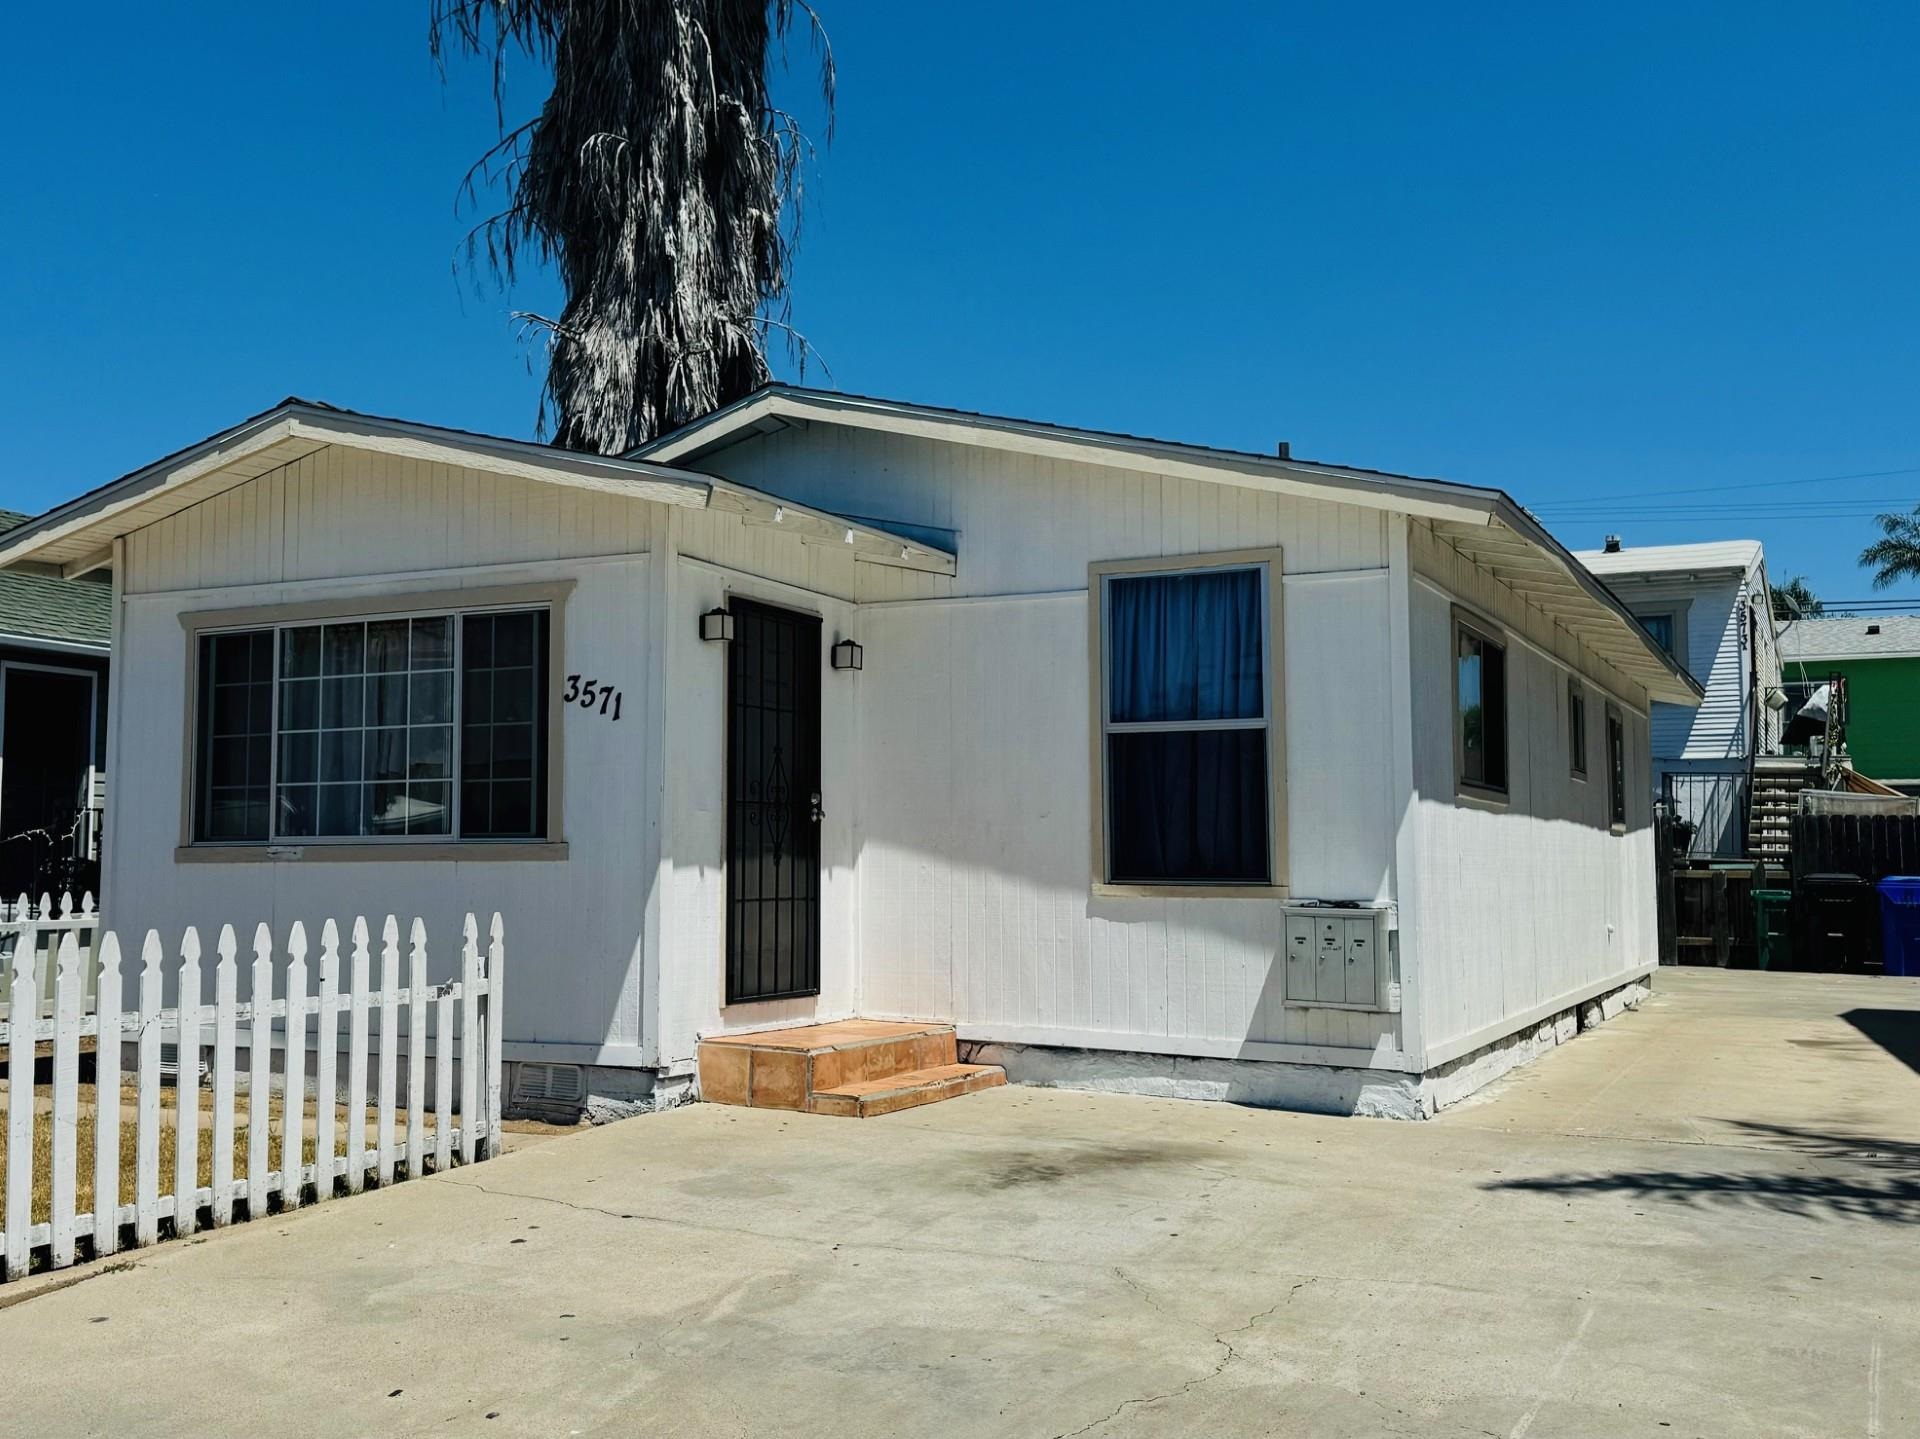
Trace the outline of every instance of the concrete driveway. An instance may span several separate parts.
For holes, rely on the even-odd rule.
[[[1889,1436],[1920,1432],[1920,982],[1663,971],[1654,1000],[1429,1125],[1368,1121],[1014,1088],[864,1122],[700,1106],[558,1139],[484,1166],[138,1255],[134,1265],[0,1311],[7,1431],[21,1434],[948,1435]]]

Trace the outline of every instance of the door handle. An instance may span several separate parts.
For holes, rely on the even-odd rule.
[[[817,825],[824,817],[825,812],[822,806],[822,797],[820,791],[814,791],[811,796],[809,818]]]

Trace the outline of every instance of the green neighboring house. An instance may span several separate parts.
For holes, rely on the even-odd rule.
[[[1779,642],[1784,680],[1790,685],[1817,685],[1836,673],[1846,676],[1849,701],[1847,744],[1855,766],[1862,774],[1902,788],[1920,788],[1920,616],[1883,616],[1792,620],[1780,629]]]
[[[67,566],[69,573],[0,571],[0,897],[10,900],[19,893],[99,890],[100,828],[104,802],[105,724],[112,607],[110,572]],[[15,528],[29,516],[0,509],[0,533]]]

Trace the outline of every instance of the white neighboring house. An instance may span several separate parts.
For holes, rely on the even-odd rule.
[[[1494,490],[776,386],[617,460],[289,402],[52,511],[0,540],[0,564],[71,574],[111,565],[116,603],[108,924],[130,929],[394,910],[445,934],[464,909],[504,911],[517,961],[505,1044],[523,1092],[670,1099],[691,1087],[700,1037],[853,1015],[947,1020],[1022,1077],[1038,1076],[1352,1112],[1422,1115],[1642,994],[1656,963],[1648,706],[1696,704],[1701,691],[1598,582],[1510,498]]]
[[[1762,545],[1754,539],[1628,549],[1611,538],[1603,550],[1577,552],[1577,558],[1618,595],[1657,643],[1699,682],[1705,695],[1696,707],[1655,702],[1651,713],[1655,792],[1671,789],[1678,816],[1696,824],[1694,853],[1739,857],[1747,852],[1746,801],[1754,758],[1779,752],[1783,712],[1766,703],[1769,692],[1782,689],[1781,660]]]

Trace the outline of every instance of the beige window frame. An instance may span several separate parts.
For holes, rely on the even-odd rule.
[[[182,613],[179,617],[185,635],[187,680],[184,710],[180,839],[174,858],[182,863],[286,861],[356,862],[561,860],[569,857],[564,826],[564,608],[576,582],[570,579],[543,583],[301,601],[280,604]],[[549,614],[547,656],[547,803],[544,839],[461,838],[456,836],[368,838],[295,837],[259,840],[199,839],[195,837],[200,640],[203,634],[308,623],[508,610],[543,609]]]
[[[1088,566],[1088,608],[1090,668],[1090,765],[1092,800],[1092,891],[1097,895],[1119,897],[1200,898],[1287,898],[1288,875],[1283,610],[1283,552],[1276,547],[1188,555],[1097,561]],[[1268,881],[1263,883],[1190,881],[1120,882],[1112,881],[1107,796],[1107,763],[1110,708],[1106,585],[1109,578],[1252,568],[1261,569],[1266,602],[1263,652],[1268,784]],[[1183,726],[1168,724],[1154,729],[1177,729]]]
[[[1448,653],[1453,702],[1451,717],[1456,797],[1486,805],[1504,806],[1509,803],[1512,783],[1511,660],[1512,646],[1503,628],[1458,604],[1453,608]],[[1498,786],[1466,778],[1465,726],[1460,701],[1459,660],[1460,637],[1465,633],[1501,652],[1501,766],[1504,780]]]

